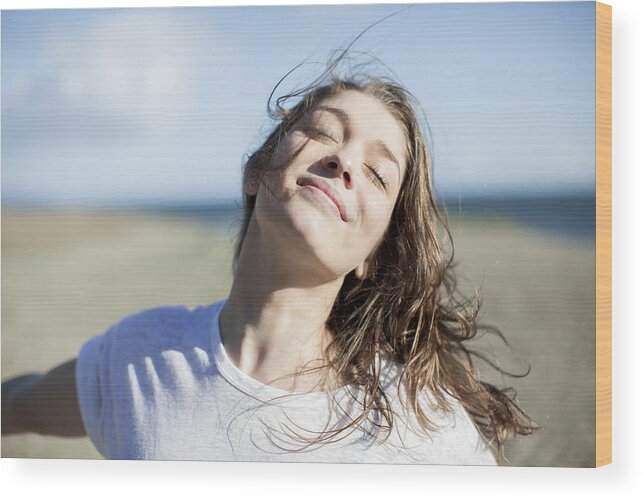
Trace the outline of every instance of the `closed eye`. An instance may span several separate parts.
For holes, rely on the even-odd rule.
[[[332,132],[323,128],[315,126],[310,126],[302,129],[303,133],[314,140],[318,140],[320,139],[325,140],[329,140],[337,143],[339,140],[334,136]]]
[[[383,174],[377,165],[369,162],[365,162],[364,166],[369,177],[375,184],[379,184],[379,187],[384,188],[384,190],[388,190],[389,182]]]

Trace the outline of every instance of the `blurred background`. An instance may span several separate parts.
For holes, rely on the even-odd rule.
[[[471,295],[480,287],[483,299],[482,321],[499,327],[510,341],[510,351],[488,335],[476,344],[512,372],[531,372],[518,380],[480,368],[485,379],[517,389],[520,404],[543,428],[535,435],[512,443],[506,464],[528,466],[593,466],[595,447],[595,138],[595,4],[591,2],[561,3],[445,4],[414,5],[403,11],[399,5],[58,10],[2,11],[2,380],[29,371],[42,371],[76,355],[82,343],[129,313],[164,304],[207,304],[227,296],[232,274],[232,247],[240,219],[241,169],[245,155],[259,145],[271,126],[265,106],[272,87],[293,67],[305,61],[277,90],[282,95],[316,78],[333,50],[347,45],[366,27],[400,10],[367,32],[353,48],[366,60],[379,59],[421,102],[430,123],[436,187],[447,211],[455,245],[455,258],[462,292]],[[2,438],[2,457],[100,457],[87,439],[63,439],[27,435]]]

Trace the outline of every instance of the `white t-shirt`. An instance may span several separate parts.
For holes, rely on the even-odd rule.
[[[430,411],[429,416],[438,429],[428,434],[421,429],[415,417],[404,408],[397,392],[398,369],[388,366],[382,380],[395,412],[393,432],[385,442],[366,425],[338,440],[310,445],[311,440],[325,430],[338,428],[348,421],[346,414],[357,414],[358,404],[351,395],[359,394],[355,388],[344,387],[333,394],[327,392],[293,393],[265,385],[243,373],[229,359],[222,345],[219,330],[219,314],[225,302],[190,310],[184,307],[165,307],[149,310],[126,318],[103,334],[90,340],[82,347],[77,364],[78,397],[86,430],[97,449],[108,459],[128,459],[242,461],[286,461],[348,463],[496,464],[493,452],[482,440],[467,413],[457,401],[450,399],[454,410],[447,414]]]

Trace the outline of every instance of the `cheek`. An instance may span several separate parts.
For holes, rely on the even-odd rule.
[[[263,178],[263,184],[268,192],[279,197],[285,196],[288,189],[286,185],[288,183],[287,178],[292,171],[293,161],[297,158],[301,157],[301,153],[306,143],[298,137],[289,135],[279,145],[269,163],[264,169]]]
[[[363,240],[373,247],[379,243],[387,230],[390,220],[393,208],[389,203],[379,202],[373,199],[369,199],[363,203],[362,210],[365,215],[363,218],[361,228]]]
[[[271,163],[272,167],[282,168],[286,167],[296,158],[300,156],[306,149],[310,149],[310,147],[306,147],[310,139],[302,137],[295,133],[287,135],[285,139],[281,142],[277,148]]]

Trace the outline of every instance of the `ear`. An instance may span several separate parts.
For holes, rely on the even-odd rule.
[[[248,172],[245,176],[243,187],[245,193],[249,196],[256,196],[258,192],[259,188],[259,183],[256,174],[253,172]]]
[[[355,268],[354,272],[357,279],[362,280],[362,281],[368,277],[368,272],[369,264],[367,260],[363,262]]]

